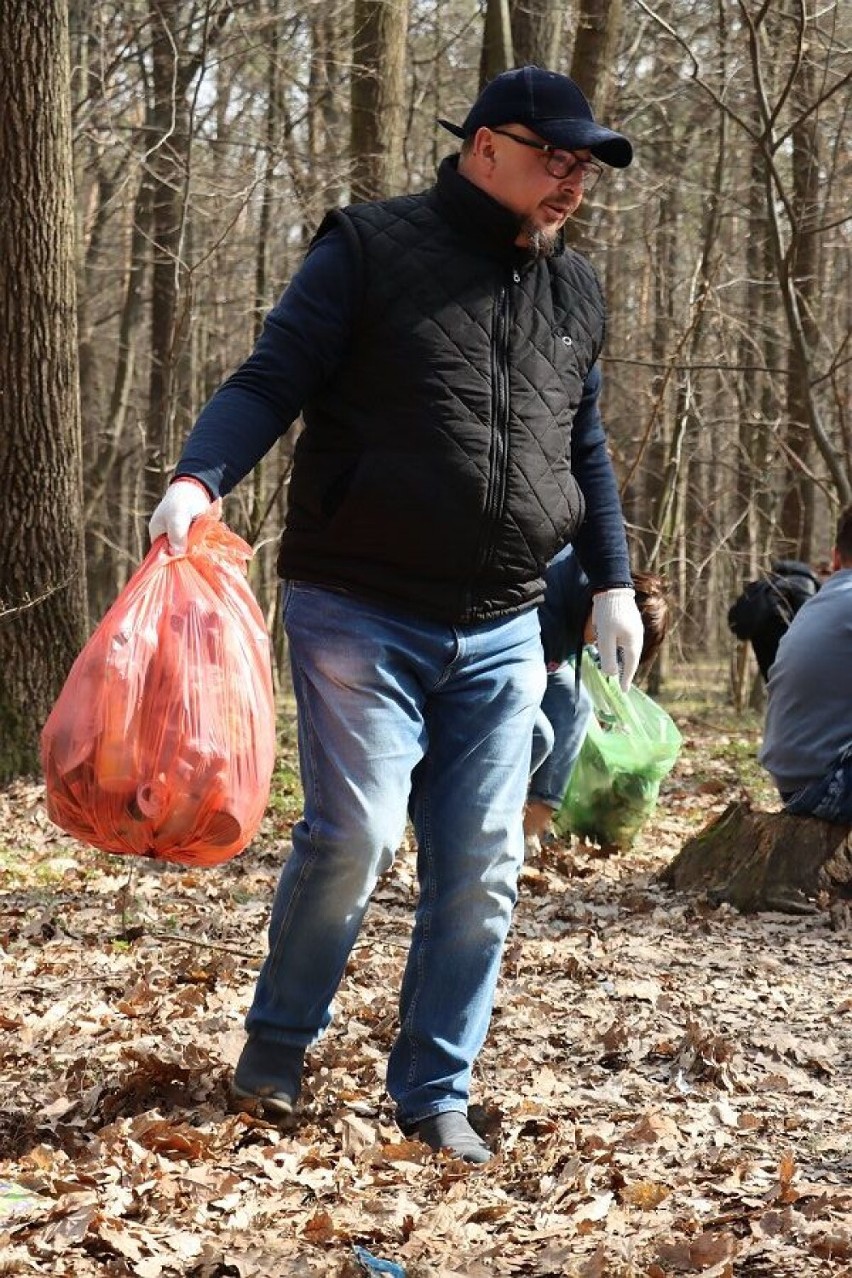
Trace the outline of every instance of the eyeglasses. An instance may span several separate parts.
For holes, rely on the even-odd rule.
[[[584,190],[589,193],[593,190],[603,172],[602,166],[594,161],[578,159],[569,153],[558,149],[549,144],[518,136],[513,133],[492,127],[491,132],[510,139],[520,144],[541,152],[545,157],[545,171],[554,178],[562,180],[579,170]]]

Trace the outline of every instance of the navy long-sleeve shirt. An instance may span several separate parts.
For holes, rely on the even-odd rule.
[[[343,362],[357,317],[358,285],[355,262],[341,230],[333,230],[317,240],[296,275],[269,314],[251,356],[223,384],[202,411],[186,443],[174,475],[195,477],[204,483],[214,497],[226,495],[246,475],[290,427],[306,402],[332,377]],[[573,541],[594,589],[631,582],[630,567],[619,497],[599,408],[602,375],[595,365],[588,375],[571,431],[572,470],[585,498],[587,518]]]

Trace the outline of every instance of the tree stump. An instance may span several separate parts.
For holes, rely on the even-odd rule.
[[[729,903],[744,913],[770,910],[799,914],[817,912],[816,897],[828,895],[828,900],[852,897],[852,829],[813,818],[753,810],[749,802],[734,802],[695,836],[686,842],[672,862],[656,877],[657,882],[678,891],[704,891],[714,904]]]

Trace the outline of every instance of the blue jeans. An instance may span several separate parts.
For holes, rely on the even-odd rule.
[[[824,778],[805,787],[785,797],[784,811],[789,814],[811,816],[836,824],[852,824],[852,744],[841,753]]]
[[[591,697],[583,684],[576,687],[575,667],[573,662],[565,662],[548,672],[546,689],[536,721],[533,736],[529,798],[543,802],[555,810],[560,807],[575,763],[584,739],[592,709]]]
[[[288,583],[283,604],[298,711],[300,766],[305,800],[304,815],[293,830],[293,847],[278,884],[269,929],[269,948],[245,1025],[250,1036],[300,1047],[314,1043],[331,1021],[331,1005],[377,880],[391,866],[410,812],[418,847],[419,898],[400,997],[399,1031],[388,1062],[387,1086],[403,1126],[442,1111],[467,1109],[472,1066],[487,1033],[505,936],[509,927],[523,853],[522,813],[526,792],[532,727],[545,682],[537,611],[462,629],[397,614],[369,602],[308,585]]]

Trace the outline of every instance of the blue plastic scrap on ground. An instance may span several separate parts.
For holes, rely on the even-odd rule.
[[[369,1274],[378,1274],[389,1275],[393,1278],[405,1278],[405,1270],[402,1265],[373,1255],[363,1247],[355,1246],[354,1250],[357,1260]]]

